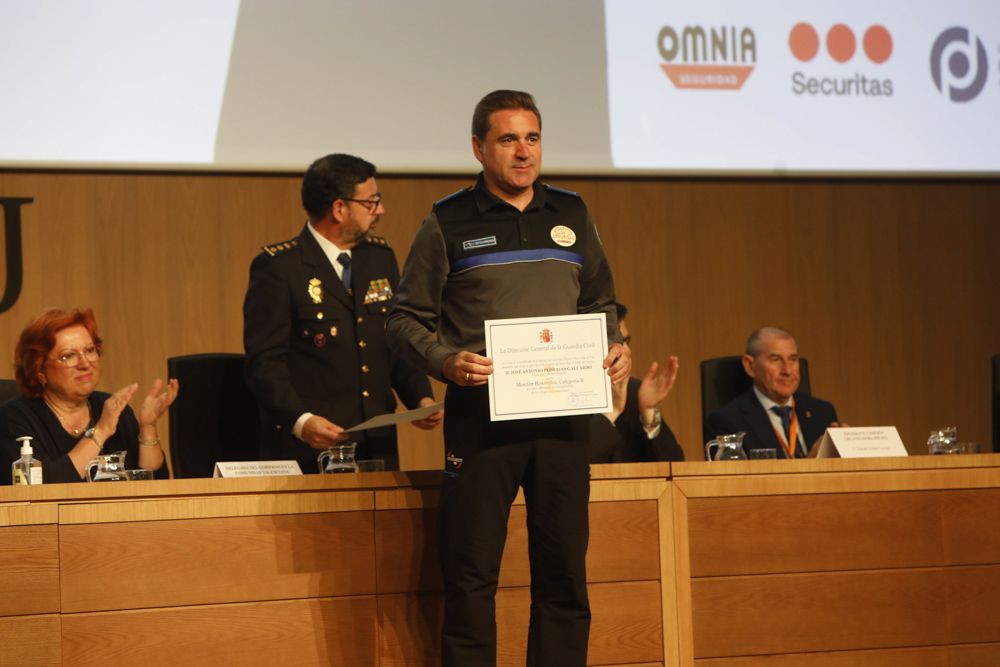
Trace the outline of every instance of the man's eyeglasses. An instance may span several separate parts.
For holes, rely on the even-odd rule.
[[[373,212],[377,210],[383,199],[381,193],[377,193],[372,199],[358,199],[342,197],[338,198],[344,201],[358,203],[363,205],[367,208],[369,212]]]
[[[50,357],[49,359],[58,361],[64,366],[70,368],[74,368],[80,365],[81,359],[85,359],[90,363],[95,363],[100,359],[101,353],[100,347],[96,345],[91,345],[81,350],[68,350],[54,358]]]

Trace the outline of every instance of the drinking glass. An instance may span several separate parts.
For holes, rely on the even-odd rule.
[[[930,435],[927,442],[929,453],[933,455],[942,454],[953,454],[959,452],[955,446],[958,440],[957,435],[957,427],[950,426],[946,426],[930,432]]]
[[[775,449],[767,448],[765,449],[753,449],[749,450],[749,459],[754,460],[764,460],[769,459],[773,460],[777,458],[777,452]]]
[[[366,460],[358,460],[357,463],[359,472],[381,472],[385,470],[385,461],[382,459],[370,459]]]

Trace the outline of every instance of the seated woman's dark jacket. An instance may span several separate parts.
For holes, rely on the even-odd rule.
[[[20,457],[20,444],[15,438],[26,436],[32,436],[33,457],[42,463],[43,483],[81,482],[87,479],[79,476],[68,454],[76,445],[82,437],[66,432],[59,420],[42,398],[31,398],[20,396],[4,403],[0,408],[0,485],[12,483],[12,463]],[[139,468],[139,427],[136,416],[130,407],[126,406],[120,416],[115,434],[104,443],[103,453],[126,451],[126,469]],[[95,391],[88,398],[92,424],[100,418],[105,401],[111,396],[107,393]],[[154,474],[157,479],[169,478],[169,473],[165,464]]]

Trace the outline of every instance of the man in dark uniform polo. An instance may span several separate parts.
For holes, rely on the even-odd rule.
[[[316,160],[304,174],[301,195],[309,219],[298,238],[267,246],[252,262],[244,309],[244,339],[247,380],[261,407],[262,431],[261,455],[264,460],[297,459],[304,473],[318,473],[317,452],[347,439],[344,429],[397,408],[393,389],[409,409],[433,404],[433,394],[426,375],[389,353],[383,327],[400,277],[395,255],[385,240],[372,233],[384,211],[372,164],[353,155],[331,154]],[[356,453],[359,459],[382,458],[388,469],[399,469],[395,428],[389,427],[361,432]],[[441,412],[413,424],[432,429],[442,418]]]
[[[579,195],[540,183],[541,118],[533,99],[528,93],[501,90],[489,94],[478,103],[473,118],[472,152],[484,168],[475,185],[439,202],[419,230],[407,260],[387,331],[392,348],[433,376],[448,383],[445,414],[445,472],[439,506],[439,534],[445,592],[445,613],[441,647],[443,665],[459,667],[495,665],[496,655],[495,593],[511,504],[520,486],[525,494],[531,570],[531,613],[528,640],[528,664],[541,666],[586,665],[590,618],[585,566],[588,537],[588,415],[490,422],[487,382],[494,365],[485,354],[484,320],[606,312],[610,348],[604,363],[613,382],[626,382],[631,366],[629,353],[620,343],[611,273],[593,223]]]

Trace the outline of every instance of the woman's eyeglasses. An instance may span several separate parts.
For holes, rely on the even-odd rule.
[[[58,361],[63,365],[70,368],[74,368],[80,365],[81,359],[85,359],[90,363],[96,362],[100,359],[101,353],[101,349],[96,345],[91,345],[81,350],[67,350],[55,357],[50,359]]]

